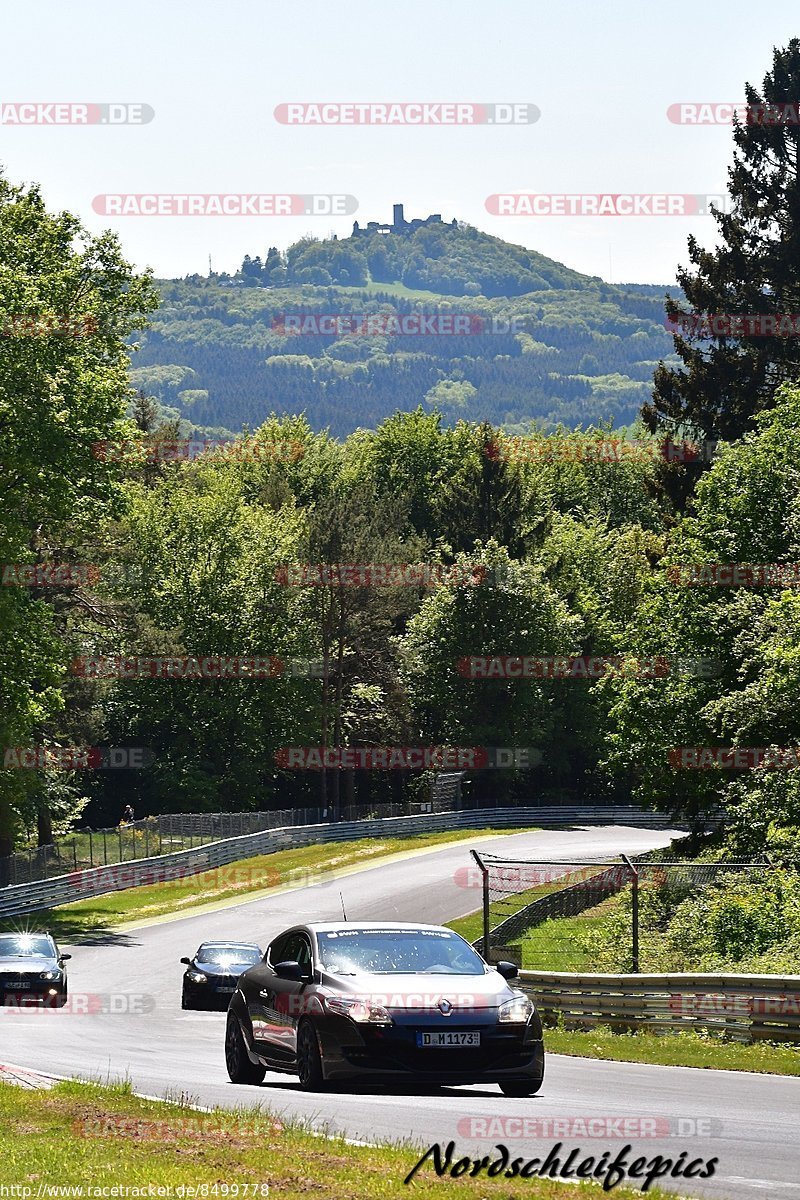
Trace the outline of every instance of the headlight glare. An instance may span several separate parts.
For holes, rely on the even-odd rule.
[[[358,1024],[377,1024],[381,1025],[392,1024],[392,1017],[384,1006],[359,997],[331,996],[326,996],[324,1001],[327,1011],[339,1015],[346,1016]]]
[[[192,983],[203,984],[207,982],[207,976],[199,971],[193,970],[188,972],[188,978]]]
[[[509,1023],[522,1024],[527,1023],[534,1010],[531,1000],[522,992],[500,1005],[498,1016],[499,1023]]]

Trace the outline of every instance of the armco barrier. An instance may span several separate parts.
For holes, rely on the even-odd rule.
[[[519,976],[522,987],[534,1000],[545,1022],[559,1017],[565,1028],[586,1029],[604,1025],[617,1030],[646,1029],[664,1032],[693,1029],[722,1031],[734,1040],[748,1042],[764,1040],[800,1044],[800,976],[725,975],[721,974],[583,974],[522,971]]]
[[[516,828],[541,826],[614,824],[658,828],[675,828],[675,822],[664,814],[648,813],[634,807],[604,807],[556,806],[475,810],[285,827],[213,842],[197,848],[105,867],[97,867],[34,883],[8,886],[0,890],[0,918],[39,911],[99,895],[188,876],[262,854],[299,846],[372,837],[404,837],[425,833],[474,828]]]

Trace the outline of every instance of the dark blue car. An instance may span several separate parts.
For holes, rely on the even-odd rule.
[[[209,941],[201,944],[192,959],[185,957],[179,960],[188,967],[183,978],[182,1009],[226,1008],[235,990],[240,974],[262,960],[262,951],[256,943],[224,941]]]

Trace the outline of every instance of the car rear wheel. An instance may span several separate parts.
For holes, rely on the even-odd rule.
[[[531,1076],[505,1081],[500,1083],[501,1090],[504,1095],[510,1097],[526,1097],[534,1095],[540,1090],[543,1080],[543,1076]]]
[[[226,1066],[231,1082],[239,1084],[260,1084],[263,1080],[267,1069],[259,1064],[253,1064],[248,1056],[239,1023],[234,1014],[229,1014],[226,1029],[225,1050]]]
[[[319,1091],[325,1089],[325,1083],[319,1046],[315,1028],[310,1020],[305,1020],[299,1025],[297,1037],[297,1057],[298,1071],[301,1087],[306,1091]]]

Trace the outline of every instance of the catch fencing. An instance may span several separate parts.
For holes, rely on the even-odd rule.
[[[649,813],[635,807],[559,806],[549,807],[501,808],[374,818],[275,828],[210,842],[204,845],[126,862],[92,867],[44,880],[0,888],[0,918],[48,909],[89,897],[180,878],[279,850],[314,844],[377,837],[402,837],[461,829],[547,827],[567,825],[626,825],[655,828],[676,828],[675,820],[663,814]]]
[[[684,966],[678,961],[662,961],[669,953],[654,932],[664,925],[684,900],[727,878],[741,873],[773,871],[773,865],[763,859],[718,862],[672,861],[669,851],[657,849],[632,858],[622,855],[614,860],[531,861],[510,859],[471,851],[479,872],[483,934],[474,944],[489,961],[505,958],[532,969],[547,970],[604,969],[639,972],[644,958],[650,970]]]
[[[800,1044],[800,976],[774,976],[676,973],[672,974],[586,974],[521,971],[520,984],[536,1003],[545,1025],[557,1023],[567,1029],[588,1030],[601,1026],[622,1032],[644,1029],[659,1033],[686,1030],[716,1031],[731,1040],[750,1043],[760,1041]]]

